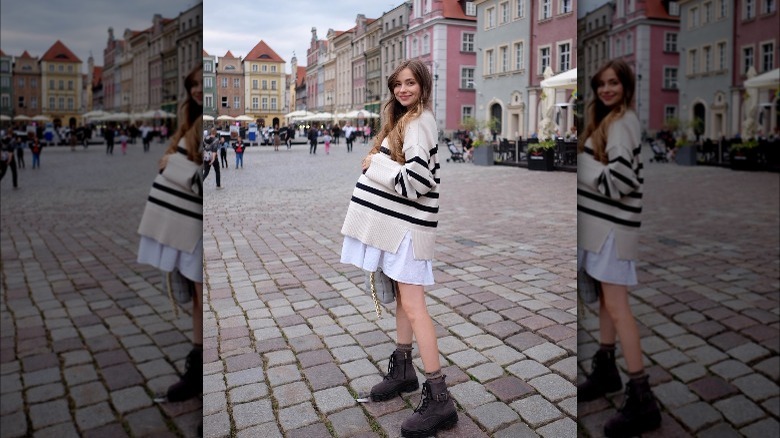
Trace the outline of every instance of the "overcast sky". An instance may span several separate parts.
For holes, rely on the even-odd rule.
[[[299,65],[306,66],[306,53],[311,37],[311,28],[316,26],[318,39],[325,39],[329,28],[339,31],[345,31],[355,26],[357,14],[363,13],[367,18],[379,18],[384,13],[403,3],[403,0],[340,0],[336,1],[314,0],[289,0],[283,1],[261,0],[239,0],[227,2],[216,0],[204,0],[204,49],[211,55],[223,57],[229,49],[234,56],[243,58],[260,40],[264,40],[274,51],[286,61],[286,72],[290,73],[290,64],[294,50]]]
[[[97,65],[103,66],[103,53],[108,37],[108,28],[113,26],[115,38],[121,39],[126,28],[134,30],[143,30],[151,27],[154,13],[160,13],[166,18],[176,18],[180,13],[201,2],[200,0],[66,0],[59,1],[43,0],[3,0],[0,4],[0,47],[6,55],[20,56],[25,49],[33,56],[41,57],[59,38],[83,63],[82,72],[86,73],[87,60],[91,51]]]

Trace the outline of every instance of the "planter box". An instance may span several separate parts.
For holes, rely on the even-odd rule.
[[[758,153],[753,149],[747,149],[749,150],[735,151],[730,151],[730,168],[733,170],[759,170]]]
[[[691,146],[686,146],[680,147],[677,151],[675,155],[675,160],[678,165],[691,166],[697,165],[697,148],[695,145]]]
[[[472,160],[475,165],[488,166],[492,166],[494,163],[494,154],[492,145],[488,144],[484,144],[479,147],[474,148],[472,154]]]
[[[550,149],[545,151],[538,155],[534,155],[533,153],[529,153],[527,156],[529,170],[552,171],[554,170],[554,150]]]

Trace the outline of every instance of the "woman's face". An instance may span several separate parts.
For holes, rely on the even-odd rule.
[[[399,73],[394,86],[394,96],[404,107],[408,107],[410,105],[416,104],[420,97],[421,90],[420,85],[409,68],[405,68]]]
[[[190,88],[190,93],[193,99],[201,106],[203,101],[203,96],[202,79],[201,75],[194,75],[193,80],[193,85],[191,89]]]
[[[606,107],[611,108],[623,101],[624,92],[623,85],[612,68],[608,68],[600,75],[597,90],[598,97]]]

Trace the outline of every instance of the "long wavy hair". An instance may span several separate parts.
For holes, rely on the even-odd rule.
[[[202,117],[203,109],[202,104],[197,102],[193,97],[191,91],[197,80],[202,84],[202,64],[197,64],[184,79],[184,84],[186,92],[186,98],[180,105],[178,111],[178,126],[176,131],[172,137],[165,154],[171,154],[176,152],[179,141],[184,137],[185,141],[188,159],[198,164],[202,164],[202,157],[199,150],[202,140]]]
[[[633,103],[635,88],[635,76],[630,66],[621,59],[613,59],[604,64],[591,79],[590,86],[593,92],[593,97],[587,106],[587,123],[584,133],[579,139],[578,152],[584,151],[585,141],[590,137],[595,159],[605,164],[609,161],[606,152],[607,134],[611,123],[623,116]],[[610,108],[605,105],[598,97],[598,89],[601,82],[600,77],[608,69],[612,68],[623,87],[623,97],[622,101]]]
[[[417,59],[410,59],[401,63],[388,78],[387,85],[391,95],[384,104],[382,112],[383,122],[379,131],[375,138],[373,147],[370,153],[378,153],[383,141],[387,137],[391,158],[401,164],[405,163],[405,158],[403,152],[403,141],[405,129],[410,121],[418,117],[426,110],[431,110],[432,76],[427,66]],[[403,106],[395,97],[394,92],[395,84],[401,71],[409,68],[414,78],[420,86],[420,95],[418,100],[407,107]]]

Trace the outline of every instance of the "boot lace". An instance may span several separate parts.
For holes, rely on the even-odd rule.
[[[426,380],[423,384],[422,392],[421,393],[422,397],[420,402],[416,408],[415,407],[414,413],[419,413],[422,415],[427,408],[429,404],[432,397],[432,392],[429,384]]]
[[[389,380],[393,379],[395,366],[395,355],[391,355],[389,360],[388,369],[388,373],[384,376],[383,380]]]

